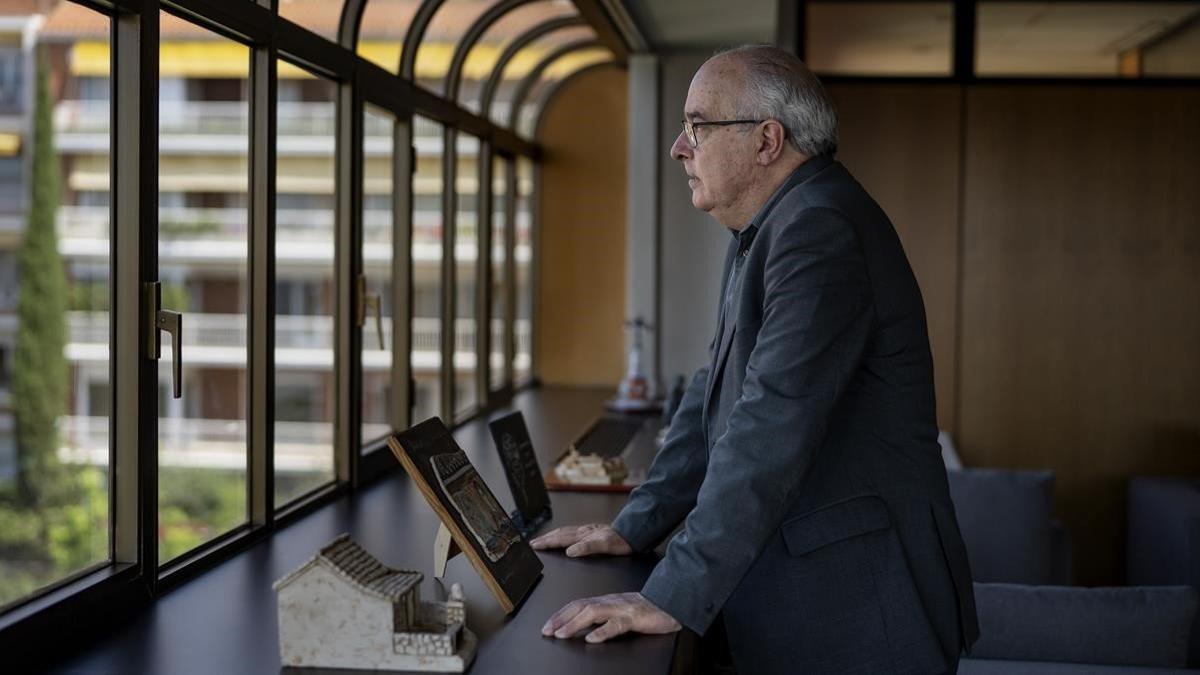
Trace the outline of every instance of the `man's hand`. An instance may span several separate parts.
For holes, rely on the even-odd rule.
[[[599,643],[628,632],[651,634],[664,634],[680,630],[681,626],[675,619],[646,599],[638,592],[607,595],[577,600],[569,603],[553,615],[542,628],[543,636],[569,639],[588,627],[599,624],[599,627],[587,634],[586,641],[590,643]]]
[[[632,553],[632,548],[611,526],[602,524],[586,524],[588,525],[559,527],[530,541],[532,548],[539,550],[566,548],[565,554],[569,557],[581,557],[595,554],[626,555]]]

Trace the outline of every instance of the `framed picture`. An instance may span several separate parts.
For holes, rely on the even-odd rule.
[[[540,577],[543,565],[440,419],[435,417],[388,438],[388,445],[438,516],[457,546],[467,557],[506,613],[512,613]]]

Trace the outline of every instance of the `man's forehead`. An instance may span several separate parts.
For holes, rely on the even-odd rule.
[[[718,118],[731,107],[732,102],[740,95],[740,84],[738,76],[738,68],[728,58],[705,63],[696,74],[690,86],[684,108],[685,118],[689,120],[709,120]]]

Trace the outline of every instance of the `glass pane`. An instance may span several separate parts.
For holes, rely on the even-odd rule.
[[[822,74],[932,76],[952,74],[953,5],[949,2],[807,2],[806,39],[807,64],[813,71]]]
[[[1200,11],[1200,2],[981,2],[978,7],[977,74],[989,76],[1142,77],[1187,77],[1200,75],[1200,23],[1193,20]]]
[[[420,0],[369,0],[365,6],[361,23],[357,51],[358,55],[393,73],[398,72],[402,47],[413,16],[420,4]]]
[[[278,0],[278,11],[280,16],[328,39],[336,42],[339,23],[344,0]]]
[[[394,118],[385,111],[367,105],[364,109],[363,222],[363,273],[365,277],[365,291],[378,299],[366,306],[367,314],[362,333],[362,425],[361,436],[363,445],[387,435],[391,432],[390,413],[392,406],[391,371],[393,363],[391,346],[393,313],[392,292],[393,234],[393,134]],[[373,311],[378,306],[378,315]]]
[[[531,346],[533,291],[531,276],[532,268],[532,230],[534,187],[533,162],[523,157],[517,160],[517,193],[515,233],[516,241],[514,254],[515,270],[515,294],[516,300],[515,327],[516,348],[513,366],[515,385],[527,383],[531,376]]]
[[[528,74],[553,51],[565,45],[596,39],[595,31],[589,27],[569,27],[550,32],[534,40],[515,54],[505,66],[499,84],[493,95],[488,117],[499,124],[507,126],[513,97]]]
[[[437,94],[444,94],[445,80],[454,53],[461,38],[478,17],[498,0],[446,0],[435,12],[426,29],[414,62],[414,74],[419,85]]]
[[[281,505],[333,480],[333,422],[335,406],[333,370],[335,173],[335,84],[280,62],[276,180],[277,200],[276,224],[275,431],[275,505]]]
[[[456,418],[470,414],[479,403],[475,379],[478,366],[476,348],[476,288],[479,239],[478,228],[478,164],[480,145],[478,138],[459,133],[457,145],[455,245],[456,304],[454,361]]]
[[[508,305],[506,276],[507,268],[507,206],[508,162],[496,156],[492,163],[492,207],[490,272],[491,280],[491,299],[489,312],[491,331],[490,366],[489,385],[492,392],[504,387],[505,370],[504,366],[505,348],[508,338],[507,309]]]
[[[439,414],[441,357],[440,346],[441,332],[442,200],[443,125],[426,118],[414,116],[414,142],[417,160],[413,176],[413,231],[412,258],[413,274],[411,363],[414,391],[412,420],[414,424]]]
[[[159,96],[159,273],[163,308],[184,314],[182,398],[172,397],[174,355],[166,333],[158,367],[159,413],[159,562],[166,562],[246,522],[247,410],[246,390],[248,230],[247,94],[250,54],[249,48],[209,33],[192,44],[191,59],[174,60],[181,43],[164,39],[161,45],[162,71]],[[206,70],[206,53],[226,64],[219,74]]]
[[[570,52],[554,60],[542,73],[523,101],[516,129],[519,134],[528,137],[533,137],[539,113],[546,102],[545,98],[553,87],[569,76],[589,66],[609,61],[613,58],[611,52],[603,48],[590,48]]]
[[[0,345],[0,607],[108,559],[111,535],[109,511],[109,413],[110,409],[109,334],[110,238],[108,155],[110,146],[109,104],[108,17],[74,5],[68,18],[95,27],[82,50],[105,55],[87,63],[69,57],[84,43],[71,39],[52,45],[40,70],[35,45],[22,46],[23,20],[2,24],[0,37],[0,116],[13,124],[0,137]],[[19,12],[0,8],[0,16]]]
[[[464,106],[476,113],[480,111],[479,97],[483,83],[489,78],[501,55],[513,41],[534,27],[552,19],[578,16],[578,12],[570,0],[541,0],[516,7],[507,13],[488,28],[469,52],[463,67],[463,76],[456,96]],[[594,30],[581,26],[575,31],[594,36]]]

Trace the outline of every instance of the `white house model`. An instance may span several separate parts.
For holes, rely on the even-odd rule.
[[[461,587],[455,583],[446,602],[422,602],[418,596],[422,573],[386,567],[343,533],[304,564],[274,584],[278,599],[281,660],[284,667],[306,667],[463,672],[470,663],[477,647],[474,635],[464,627],[465,613]]]

